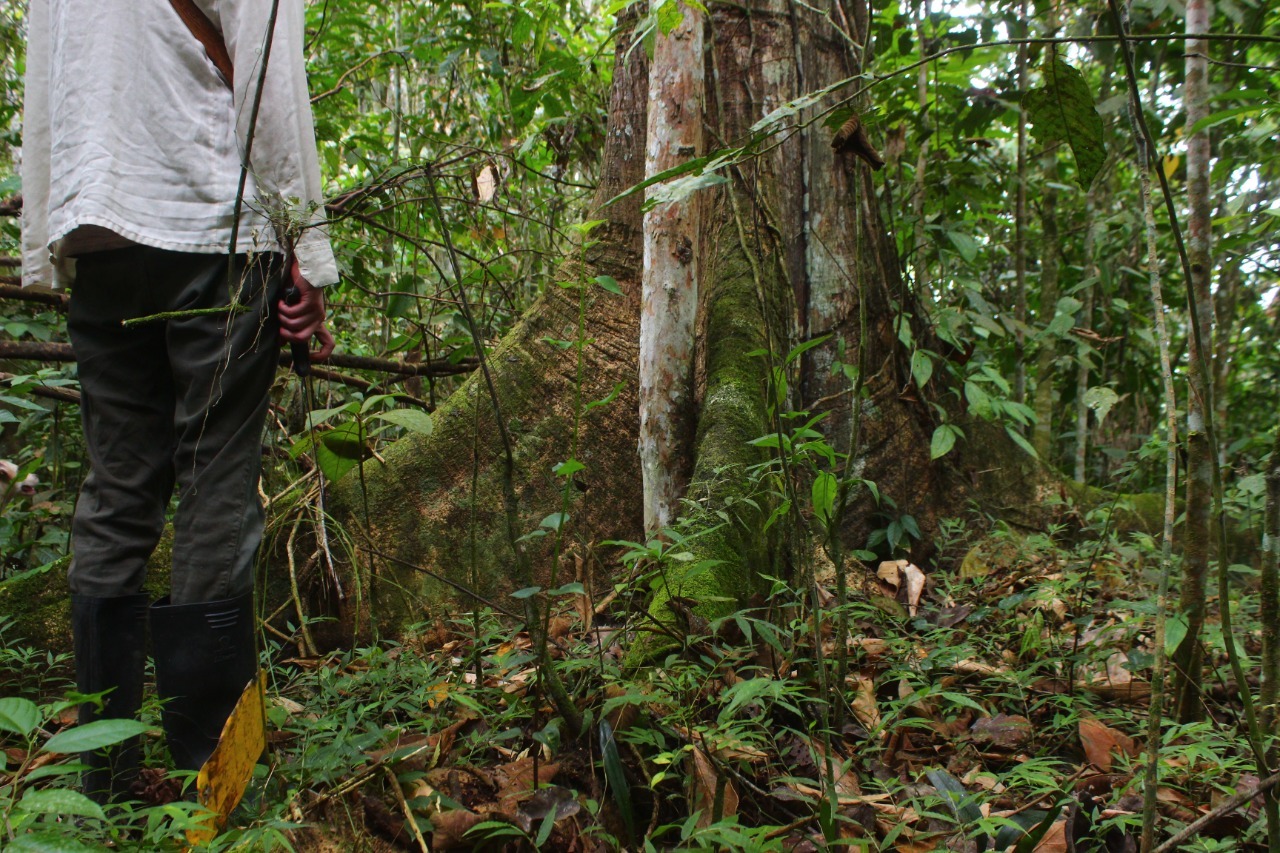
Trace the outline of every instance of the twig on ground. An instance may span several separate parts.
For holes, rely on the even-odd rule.
[[[1231,812],[1274,787],[1280,780],[1280,773],[1276,773],[1259,782],[1257,786],[1242,792],[1224,801],[1218,806],[1190,824],[1155,849],[1154,853],[1164,853],[1175,850],[1181,844],[1197,836],[1203,828],[1213,821]]]
[[[430,849],[425,840],[412,809],[410,807],[401,788],[399,780],[390,767],[384,765],[382,769],[385,771],[393,791],[410,827],[422,853],[430,853]]]

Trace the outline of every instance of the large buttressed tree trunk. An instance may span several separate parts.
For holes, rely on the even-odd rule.
[[[767,457],[748,441],[778,428],[767,407],[771,370],[798,343],[830,335],[789,370],[785,408],[830,412],[820,427],[837,450],[848,449],[853,399],[850,380],[836,362],[859,365],[864,385],[852,474],[874,481],[898,505],[893,514],[912,514],[927,541],[940,516],[959,512],[974,493],[1000,494],[1005,508],[1027,507],[1043,479],[1027,457],[1017,453],[991,460],[989,443],[971,440],[943,464],[929,461],[936,402],[951,406],[940,369],[923,389],[911,382],[911,342],[938,351],[899,267],[896,250],[883,225],[872,170],[853,154],[831,149],[832,132],[819,121],[759,139],[752,155],[722,173],[728,182],[699,192],[701,231],[692,248],[700,262],[695,445],[686,518],[706,514],[713,532],[698,539],[701,556],[719,561],[712,570],[669,584],[663,592],[698,600],[742,598],[754,588],[756,573],[788,571],[790,555],[762,532],[767,505],[739,499],[751,488],[744,468]],[[648,88],[646,53],[624,35],[619,40],[601,185],[589,218],[605,220],[581,255],[563,264],[561,281],[582,283],[602,274],[617,279],[624,293],[551,287],[489,357],[499,397],[500,416],[477,375],[439,409],[433,435],[398,442],[383,464],[369,464],[363,490],[351,474],[334,500],[338,514],[379,552],[430,569],[489,596],[512,588],[514,559],[503,525],[501,451],[494,418],[504,417],[515,439],[516,487],[526,531],[562,507],[563,484],[550,469],[570,456],[575,403],[601,400],[620,386],[613,403],[591,409],[582,418],[577,457],[585,466],[571,486],[565,540],[580,559],[561,561],[570,572],[607,572],[607,554],[591,560],[589,544],[608,538],[638,539],[644,531],[638,454],[637,377],[642,253],[639,193],[604,207],[604,202],[643,179]],[[706,27],[706,147],[712,149],[746,144],[752,126],[788,101],[855,74],[871,26],[863,0],[806,6],[770,0],[750,6],[711,4]],[[418,617],[443,588],[423,574],[374,554],[376,617],[394,624]],[[869,531],[888,523],[864,494],[846,515],[845,541],[861,548]],[[526,542],[542,584],[551,577],[551,536]],[[577,352],[545,341],[576,339],[581,297],[583,310],[583,387],[576,394]],[[667,616],[660,600],[652,612]]]

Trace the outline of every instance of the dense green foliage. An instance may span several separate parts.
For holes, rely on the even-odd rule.
[[[584,838],[609,850],[633,835],[659,847],[757,849],[871,836],[887,847],[962,833],[983,846],[1002,835],[1010,845],[1046,829],[1072,799],[1098,841],[1136,827],[1130,798],[1141,787],[1136,749],[1119,748],[1119,769],[1087,804],[1072,787],[1096,717],[1138,736],[1138,713],[1104,685],[1145,683],[1155,659],[1153,583],[1160,549],[1150,535],[1120,532],[1102,510],[1026,539],[980,513],[944,523],[925,601],[870,571],[833,605],[821,565],[810,579],[770,578],[770,597],[710,623],[686,606],[672,655],[641,676],[589,625],[553,633],[555,669],[581,707],[588,734],[574,744],[545,694],[546,645],[511,640],[492,612],[420,626],[409,643],[320,657],[300,602],[294,637],[271,637],[282,751],[226,845],[308,844],[299,823],[374,827],[375,805],[353,818],[346,795],[375,778],[383,800],[424,824],[488,801],[472,789],[448,788],[437,769],[562,760],[556,783],[583,812],[570,831],[551,810],[522,806],[472,832],[553,845]],[[917,391],[939,416],[929,454],[945,465],[968,436],[956,413],[996,423],[1021,449],[1088,485],[1127,492],[1163,491],[1166,411],[1122,50],[1105,3],[936,3],[873,2],[864,74],[762,116],[756,139],[740,140],[680,185],[689,192],[807,122],[845,123],[855,93],[868,101],[862,119],[888,164],[875,182],[903,269],[939,346],[916,343],[905,317],[895,324]],[[613,15],[624,8],[529,0],[428,5],[311,0],[306,55],[341,282],[328,297],[341,353],[465,367],[512,328],[584,240],[585,204],[600,176],[612,73]],[[1280,8],[1261,0],[1219,1],[1211,28],[1211,117],[1185,127],[1181,4],[1142,0],[1128,10],[1143,109],[1179,212],[1185,216],[1186,136],[1207,128],[1213,136],[1214,408],[1232,532],[1234,640],[1210,617],[1204,649],[1217,665],[1230,644],[1259,655],[1258,545],[1280,379],[1280,328],[1274,317],[1280,259]],[[294,544],[318,466],[330,481],[363,476],[362,464],[408,434],[431,431],[429,412],[460,383],[456,375],[413,377],[343,367],[309,413],[294,381],[281,377],[269,431],[274,453],[264,485],[279,541]],[[52,814],[81,811],[74,832],[90,843],[173,847],[192,809],[170,804],[106,820],[56,785],[75,768],[44,762],[65,735],[64,660],[28,647],[8,629],[0,638],[0,733],[12,764],[0,764],[2,831],[59,834]],[[30,495],[0,480],[0,581],[49,570],[68,551],[68,519],[84,469],[76,406],[41,392],[76,387],[74,365],[0,359],[0,456],[39,481]],[[835,454],[809,413],[769,410],[796,432],[754,440],[766,458],[741,485],[765,529],[795,523],[801,550],[831,557]],[[1246,772],[1265,775],[1243,744],[1229,690],[1208,700],[1209,721],[1164,728],[1167,829],[1191,822],[1216,790],[1238,789]],[[621,543],[614,615],[641,613],[673,565],[714,572],[705,543],[725,538],[712,508],[656,543]],[[0,2],[0,204],[19,191],[23,4]],[[1180,410],[1186,405],[1187,289],[1167,214],[1157,208],[1157,242]],[[18,345],[66,340],[58,305],[6,299],[0,343]],[[884,524],[863,547],[899,554],[922,535],[915,520],[883,502]],[[524,590],[567,622],[596,608],[580,582]],[[389,758],[399,740],[449,738],[427,763]],[[641,28],[667,30],[677,6],[669,0],[640,14]],[[0,216],[0,256],[16,255],[18,219]],[[1246,821],[1194,850],[1263,835]],[[854,652],[832,652],[831,625],[855,634]],[[561,538],[565,514],[522,536]],[[849,702],[829,702],[833,673],[851,687]],[[1173,613],[1164,647],[1177,646],[1187,623]],[[415,843],[399,817],[396,842]],[[485,776],[495,799],[505,783]]]

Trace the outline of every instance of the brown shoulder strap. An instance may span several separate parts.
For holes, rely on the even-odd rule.
[[[222,34],[202,10],[195,4],[194,0],[169,0],[172,6],[189,30],[202,45],[210,58],[229,86],[234,87],[233,66]]]

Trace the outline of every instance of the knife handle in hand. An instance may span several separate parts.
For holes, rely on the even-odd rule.
[[[308,342],[293,341],[290,345],[292,360],[292,367],[295,374],[301,378],[307,377],[311,373],[310,350]],[[301,293],[295,285],[290,284],[285,293],[284,302],[289,305],[295,305],[301,297]]]

